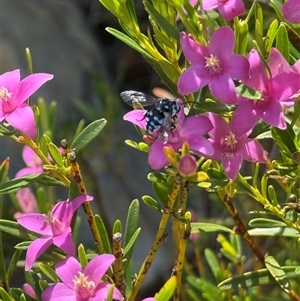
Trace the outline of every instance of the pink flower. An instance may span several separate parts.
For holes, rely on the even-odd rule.
[[[229,124],[220,116],[214,113],[206,113],[205,115],[209,118],[213,125],[213,129],[208,133],[211,138],[209,139],[214,148],[214,152],[210,159],[217,160],[221,159],[225,172],[229,179],[234,179],[237,175],[241,167],[243,160],[248,160],[246,161],[265,163],[267,159],[265,152],[259,142],[249,138],[247,138],[251,132],[251,130],[242,134],[239,128],[239,124]]]
[[[79,262],[73,257],[69,257],[63,260],[56,265],[56,272],[62,282],[48,287],[42,294],[42,301],[105,301],[111,284],[107,282],[100,282],[109,267],[115,259],[114,255],[107,254],[103,254],[95,257],[89,262],[85,268],[82,268]],[[118,289],[114,288],[113,299],[118,300],[122,300],[124,299]]]
[[[204,10],[210,10],[216,8],[218,8],[218,10],[220,14],[224,19],[229,20],[244,13],[245,9],[244,5],[242,0],[202,0],[202,5]]]
[[[75,248],[72,239],[70,224],[74,213],[81,204],[86,201],[90,201],[94,198],[90,196],[80,196],[71,201],[62,201],[58,203],[53,207],[52,211],[47,214],[34,213],[30,213],[17,217],[18,223],[28,230],[33,231],[42,235],[42,237],[33,241],[28,248],[26,255],[25,271],[28,271],[34,262],[52,243],[63,250],[68,254],[73,255],[75,254]]]
[[[197,164],[196,160],[194,156],[190,154],[186,154],[179,159],[177,169],[178,167],[179,174],[184,177],[189,177],[196,173],[198,167]]]
[[[31,174],[35,174],[43,172],[43,163],[41,159],[38,156],[29,146],[25,145],[23,148],[22,155],[23,160],[25,163],[27,167],[24,168],[18,171],[15,177],[17,178],[20,177]]]
[[[288,0],[287,2],[283,4],[282,9],[282,14],[284,19],[291,23],[300,23],[300,0]]]
[[[219,100],[227,104],[237,104],[237,99],[233,77],[240,80],[249,78],[249,62],[244,56],[233,54],[234,44],[234,35],[233,30],[229,27],[221,27],[214,33],[208,46],[201,45],[196,42],[184,32],[180,33],[180,41],[184,55],[191,65],[187,70],[183,72],[179,78],[178,85],[178,89],[179,93],[184,94],[192,93],[201,89],[208,84],[213,95]]]
[[[213,148],[206,138],[202,137],[212,128],[212,125],[207,117],[202,115],[198,115],[185,118],[184,113],[183,106],[181,106],[181,110],[178,114],[178,121],[175,128],[169,135],[167,141],[163,141],[158,138],[152,143],[148,159],[148,163],[153,169],[158,170],[169,164],[168,161],[163,151],[164,147],[168,147],[172,149],[176,152],[180,149],[185,141],[187,141],[190,149],[205,155],[211,155],[213,152]],[[146,126],[145,119],[143,118],[144,114],[144,110],[133,110],[124,115],[123,119],[129,121],[145,130]],[[154,132],[154,137],[158,134]],[[181,99],[176,101],[181,102]]]
[[[23,285],[23,289],[26,294],[35,299],[36,299],[36,294],[33,288],[30,284],[26,283]]]
[[[18,212],[15,213],[14,216],[16,218],[26,213],[39,212],[36,199],[34,195],[28,187],[27,187],[17,191],[16,196],[22,211],[22,213]]]
[[[270,50],[269,57],[269,66],[272,76],[274,76],[280,73],[288,71],[293,72],[300,74],[300,59],[292,66],[290,66],[281,53],[277,48],[272,47]]]
[[[0,77],[0,99],[1,103],[0,110],[0,121],[6,120],[9,124],[25,134],[32,139],[34,139],[36,135],[36,127],[33,110],[24,102],[39,88],[47,81],[53,78],[53,75],[42,73],[38,73],[27,76],[20,82],[20,70],[16,70],[4,73]]]
[[[242,81],[248,86],[260,92],[262,96],[260,99],[254,100],[248,100],[239,95],[239,104],[232,120],[232,125],[237,128],[239,132],[243,134],[252,129],[255,124],[261,119],[268,124],[283,129],[287,128],[281,105],[289,105],[290,99],[300,88],[300,74],[293,72],[284,72],[278,73],[272,77],[269,77],[264,67],[256,50],[252,50],[248,57],[250,64],[250,79]]]

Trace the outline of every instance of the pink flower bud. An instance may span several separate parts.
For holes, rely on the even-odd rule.
[[[181,157],[178,163],[178,170],[180,174],[181,175],[185,177],[189,177],[193,175],[197,170],[197,163],[195,157],[189,154],[187,155],[183,155],[185,156]]]

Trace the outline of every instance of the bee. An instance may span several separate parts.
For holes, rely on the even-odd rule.
[[[144,118],[146,122],[146,131],[150,134],[158,130],[158,138],[164,142],[168,140],[169,135],[176,127],[178,117],[177,115],[180,110],[180,104],[175,101],[175,99],[161,98],[157,98],[146,94],[141,92],[129,90],[130,91],[125,91],[120,94],[121,97],[124,102],[132,107],[133,107],[134,102],[137,102],[145,109]]]

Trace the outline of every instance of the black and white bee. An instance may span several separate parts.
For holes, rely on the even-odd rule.
[[[138,91],[128,90],[130,91],[125,91],[120,94],[121,97],[124,102],[132,107],[134,102],[134,101],[139,103],[145,109],[144,118],[146,122],[146,131],[150,134],[158,130],[158,138],[164,142],[168,140],[169,135],[176,127],[178,117],[177,115],[180,110],[180,104],[173,99],[163,98],[157,98]]]

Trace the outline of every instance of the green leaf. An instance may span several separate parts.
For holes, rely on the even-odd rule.
[[[40,235],[33,232],[27,230],[21,226],[16,222],[13,221],[0,219],[0,230],[16,237],[22,238],[24,240],[35,240],[35,239],[40,237]]]
[[[155,21],[157,25],[169,35],[169,37],[173,38],[174,40],[178,41],[179,37],[179,33],[176,28],[173,27],[157,10],[152,6],[150,2],[146,1],[144,1],[145,10],[149,13],[149,14]]]
[[[124,252],[124,257],[127,258],[127,253],[130,257],[131,256],[135,243],[141,229],[142,228],[137,228],[135,232],[134,232],[126,246],[125,245]],[[123,266],[126,266],[127,268],[129,261],[129,260],[128,259],[128,263]]]
[[[26,251],[31,243],[31,241],[24,241],[15,245],[15,249],[22,250]]]
[[[113,232],[112,230],[113,234],[119,233],[122,233],[122,225],[120,220],[116,220],[114,223],[113,228]]]
[[[31,184],[35,182],[37,182],[37,180],[44,176],[41,172],[40,174],[26,175],[28,176],[13,179],[6,182],[0,184],[0,194],[5,194],[13,192],[19,190],[19,189],[27,187]]]
[[[142,199],[147,206],[152,209],[153,209],[158,212],[161,212],[161,207],[159,203],[153,198],[151,196],[145,195],[147,196],[143,196]]]
[[[99,234],[101,238],[101,242],[103,250],[103,253],[106,253],[111,254],[112,252],[110,243],[105,225],[104,225],[103,221],[100,216],[96,214],[95,216],[95,220],[98,230]]]
[[[33,289],[36,294],[37,298],[38,301],[42,300],[41,299],[40,297],[42,292],[41,290],[40,283],[41,279],[40,279],[39,275],[36,274],[36,272],[34,272],[31,270],[25,273],[26,282],[30,284],[31,285]]]
[[[288,279],[286,274],[282,268],[274,258],[275,257],[269,256],[268,255],[265,259],[265,263],[266,267],[270,273],[283,290],[288,293],[291,289],[291,285]]]
[[[156,195],[161,202],[163,204],[167,204],[167,203],[169,199],[167,188],[164,184],[165,183],[159,182],[153,182],[152,185],[154,191]]]
[[[222,291],[214,285],[207,281],[207,280],[193,276],[187,276],[187,283],[191,285],[196,291],[203,294],[201,295],[207,299],[205,300],[224,300],[222,297]]]
[[[281,53],[288,62],[289,60],[289,40],[287,30],[284,24],[280,24],[278,30],[277,29],[276,43],[276,47]]]
[[[153,172],[149,173],[147,177],[149,181],[154,182],[166,182],[167,178],[167,175],[164,173],[156,172]]]
[[[170,277],[168,280],[160,290],[155,296],[155,301],[167,301],[171,299],[174,294],[176,287],[176,277],[174,276]]]
[[[20,250],[15,250],[14,254],[13,255],[7,270],[7,276],[6,276],[8,281],[10,280],[15,271],[18,261],[19,260],[22,253],[22,251]]]
[[[81,243],[78,247],[78,256],[80,263],[82,267],[86,267],[86,266],[88,263],[88,261],[84,246]]]
[[[247,272],[242,275],[237,276],[235,277],[229,278],[219,283],[218,287],[223,290],[235,289],[242,288],[247,289],[251,287],[258,286],[267,285],[275,282],[274,278],[272,277],[267,269],[262,269],[255,271]],[[288,278],[292,278],[299,277],[300,273],[297,273],[296,268],[296,266],[284,266],[281,270],[285,271]]]
[[[96,120],[88,125],[87,127],[82,130],[74,140],[71,146],[71,148],[75,148],[77,152],[78,152],[91,142],[92,140],[98,136],[98,135],[102,130],[106,124],[107,122],[106,120],[102,118],[103,119]]]
[[[39,262],[38,265],[40,269],[45,275],[46,276],[53,282],[55,283],[59,282],[59,279],[56,273],[56,271],[47,264],[46,264]]]
[[[106,29],[109,33],[113,35],[120,40],[133,49],[137,51],[143,55],[145,57],[149,57],[147,58],[153,60],[153,57],[149,54],[142,48],[140,47],[138,43],[128,36],[121,32],[113,28],[111,28],[107,27]]]
[[[0,287],[0,296],[1,296],[3,301],[16,301],[11,297],[10,297],[8,293],[3,289],[5,288]]]
[[[43,185],[48,186],[64,186],[66,185],[62,182],[52,177],[45,174],[44,174],[39,178],[38,178],[36,182]]]
[[[211,249],[205,249],[204,254],[207,262],[217,282],[220,282],[223,277],[219,259]]]
[[[266,47],[266,51],[268,54],[270,50],[273,45],[273,43],[277,33],[278,24],[278,20],[276,19],[274,20],[273,20],[268,29],[267,34],[265,40],[266,38],[266,44],[265,49]]]
[[[53,160],[59,167],[63,167],[64,166],[63,163],[62,156],[60,151],[56,145],[54,143],[50,142],[48,145],[48,150],[50,155]]]
[[[230,229],[224,226],[217,224],[211,223],[193,222],[191,224],[191,233],[198,233],[199,231],[200,230],[206,232],[225,232],[232,233],[234,232]]]
[[[251,229],[247,232],[252,236],[276,236],[293,237],[300,238],[300,234],[296,229],[285,227],[274,227],[272,228],[259,228]]]
[[[10,162],[9,158],[5,158],[7,159],[4,159],[0,166],[0,183],[6,182],[7,180],[8,172],[10,164]]]
[[[254,219],[253,219],[249,222],[249,226],[253,228],[267,228],[282,227],[286,227],[286,224],[283,222],[277,220],[264,218],[256,218]]]
[[[279,147],[286,155],[290,157],[292,153],[296,153],[297,149],[294,142],[295,137],[295,133],[292,127],[287,123],[287,129],[283,130],[280,129],[275,127],[272,127],[271,131],[272,135],[273,138]]]
[[[256,100],[261,99],[262,96],[261,93],[243,84],[241,84],[235,88],[236,92],[242,96],[247,99]]]
[[[126,222],[124,234],[124,247],[126,247],[132,237],[137,229],[138,229],[139,217],[139,203],[137,199],[136,199],[134,200],[133,200],[129,207]],[[127,253],[127,257],[126,255],[127,260],[124,264],[124,271],[130,261],[132,255],[133,247],[131,253]]]

